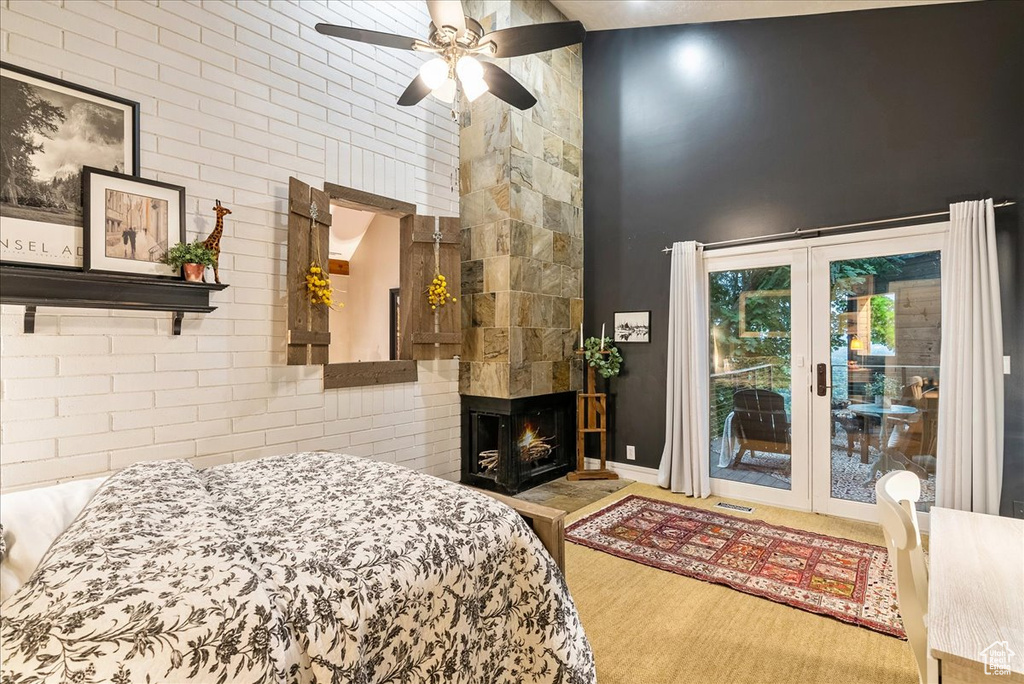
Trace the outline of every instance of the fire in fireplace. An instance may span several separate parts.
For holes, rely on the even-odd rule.
[[[502,399],[462,396],[462,483],[512,494],[564,475],[571,470],[575,461],[575,441],[572,434],[575,421],[575,393],[569,392],[519,399]]]

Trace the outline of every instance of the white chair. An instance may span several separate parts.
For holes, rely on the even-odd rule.
[[[928,655],[927,619],[928,605],[928,577],[915,505],[920,499],[920,479],[913,473],[906,471],[893,471],[883,476],[876,484],[876,497],[880,520],[888,548],[890,564],[896,583],[898,603],[905,631],[916,660],[921,684],[938,684],[938,662]]]

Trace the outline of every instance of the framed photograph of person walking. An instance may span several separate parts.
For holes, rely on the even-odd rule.
[[[82,167],[90,166],[117,173],[139,174],[139,103],[21,68],[0,61],[0,262],[76,269],[83,267]]]
[[[635,312],[614,312],[614,342],[631,342],[650,343],[650,311],[637,311]]]
[[[185,187],[138,178],[97,168],[84,167],[82,192],[84,212],[84,270],[159,276],[179,277],[177,270],[163,263],[162,258],[171,246],[185,241]]]

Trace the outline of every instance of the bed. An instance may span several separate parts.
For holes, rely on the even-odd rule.
[[[30,579],[3,603],[0,618],[3,682],[261,682],[383,683],[388,682],[552,682],[579,684],[596,682],[593,657],[561,572],[522,518],[506,506],[481,493],[398,466],[316,451],[197,470],[184,460],[136,464],[106,480],[70,527],[55,541]]]

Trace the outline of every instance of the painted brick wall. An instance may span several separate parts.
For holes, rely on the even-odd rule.
[[[21,307],[5,306],[0,313],[0,419],[0,484],[6,490],[105,473],[144,459],[184,458],[203,466],[300,450],[329,449],[400,463],[443,477],[458,476],[459,405],[456,362],[421,363],[419,383],[368,389],[323,391],[319,369],[284,366],[285,305],[284,292],[287,178],[292,174],[314,185],[325,180],[416,203],[421,213],[457,215],[459,200],[451,185],[458,154],[457,128],[443,105],[431,99],[412,109],[394,105],[424,57],[349,44],[319,35],[311,28],[318,20],[422,36],[429,20],[423,2],[262,1],[4,0],[0,8],[0,54],[6,61],[141,102],[142,175],[187,187],[189,239],[209,233],[214,198],[232,207],[223,242],[222,279],[232,287],[212,297],[218,310],[206,316],[186,316],[181,337],[170,336],[170,315],[41,308],[34,336],[21,333]]]

